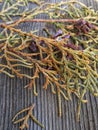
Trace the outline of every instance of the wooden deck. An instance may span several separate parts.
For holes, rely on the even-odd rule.
[[[88,93],[86,96],[87,100],[88,98],[88,103],[82,105],[81,113],[80,122],[76,122],[76,115],[77,105],[77,100],[75,96],[73,96],[73,100],[68,102],[67,101],[63,101],[62,105],[62,109],[63,113],[61,118],[59,117],[58,116],[57,101],[57,97],[51,93],[50,89],[49,89],[46,91],[42,89],[43,79],[42,75],[41,74],[40,79],[37,83],[37,87],[39,95],[36,97],[34,96],[32,90],[24,89],[25,84],[29,83],[27,82],[29,81],[25,79],[21,80],[17,78],[13,79],[11,79],[7,76],[3,74],[0,74],[0,130],[17,130],[19,129],[19,125],[13,125],[11,121],[13,116],[20,110],[24,108],[25,107],[27,107],[33,103],[36,105],[34,110],[34,114],[37,119],[45,126],[45,129],[40,128],[39,126],[30,120],[29,125],[30,123],[29,128],[28,130],[98,130],[98,98],[93,97],[92,95]],[[98,0],[82,0],[80,1],[84,3],[88,6],[93,6],[97,11],[98,7]],[[41,28],[42,24],[40,23],[39,25],[38,23],[30,24],[27,23],[26,26],[23,26],[22,24],[21,28],[26,31],[29,31],[32,27],[32,29],[36,27],[37,29],[40,25]],[[52,0],[50,1],[56,2],[58,1]]]

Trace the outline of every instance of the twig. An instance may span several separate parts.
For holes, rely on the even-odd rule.
[[[35,106],[33,103],[33,105],[20,111],[21,112],[18,112],[12,120],[14,124],[16,124],[20,122],[24,122],[23,123],[20,127],[21,130],[23,130],[25,127],[28,128],[28,121],[30,117],[35,123],[36,123],[43,128],[45,127],[32,115],[32,110],[33,110]],[[24,117],[20,119],[19,118],[16,122],[15,120],[17,117],[19,115],[27,111],[27,115]]]

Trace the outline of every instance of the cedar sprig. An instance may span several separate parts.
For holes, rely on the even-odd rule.
[[[45,90],[49,87],[51,87],[52,93],[58,95],[59,117],[62,113],[61,107],[61,103],[62,97],[66,100],[72,100],[72,93],[76,95],[79,100],[78,104],[78,108],[77,117],[79,120],[80,114],[81,103],[85,103],[88,101],[84,97],[87,91],[90,91],[94,96],[98,96],[98,75],[97,71],[98,61],[98,35],[97,37],[98,29],[98,16],[97,12],[83,4],[79,2],[74,0],[67,2],[62,2],[54,4],[48,3],[37,4],[33,9],[29,10],[24,9],[23,13],[19,12],[15,15],[20,17],[14,20],[10,11],[14,11],[16,9],[12,7],[14,6],[16,7],[25,6],[25,7],[29,4],[29,0],[28,2],[23,4],[23,0],[17,2],[13,5],[6,1],[5,2],[1,11],[0,16],[3,21],[0,25],[1,29],[0,38],[0,58],[3,59],[0,64],[0,72],[4,73],[12,78],[16,75],[20,78],[26,77],[26,78],[30,79],[30,83],[24,87],[34,88],[34,93],[37,97],[37,88],[35,80],[39,78],[40,71],[44,75],[45,81],[43,87]],[[47,37],[39,36],[33,33],[37,31],[29,32],[25,32],[18,28],[19,24],[26,22],[45,22],[47,23],[44,30],[47,34]],[[22,72],[22,67],[30,69],[32,71],[32,75],[26,74]],[[35,19],[35,15],[36,16],[40,15],[38,14],[47,15],[48,19]],[[5,6],[8,6],[7,11],[5,10]],[[8,15],[10,19],[10,22],[8,22]],[[52,34],[50,33],[52,25]]]
[[[35,106],[33,103],[32,106],[29,107],[21,110],[21,111],[16,114],[12,120],[13,123],[15,124],[23,122],[21,126],[20,125],[20,130],[24,130],[24,128],[29,128],[28,123],[28,121],[30,118],[37,124],[41,127],[44,128],[44,126],[36,119],[32,113],[33,110]],[[27,115],[26,115],[20,119],[16,120],[16,118],[20,115],[24,113],[26,113],[27,111]]]

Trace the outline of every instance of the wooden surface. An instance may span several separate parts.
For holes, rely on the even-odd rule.
[[[49,89],[46,91],[42,89],[43,79],[42,75],[41,74],[40,79],[37,83],[37,89],[39,94],[36,98],[33,94],[32,90],[24,89],[24,85],[28,83],[29,81],[25,79],[21,80],[17,78],[13,79],[11,79],[3,74],[0,74],[0,130],[18,130],[19,126],[20,125],[13,125],[11,121],[12,118],[17,112],[25,107],[27,107],[33,103],[37,106],[35,107],[34,111],[34,114],[37,119],[44,124],[45,128],[44,130],[98,130],[98,98],[93,97],[93,96],[88,93],[86,96],[87,100],[88,98],[88,103],[82,105],[81,113],[80,122],[76,122],[76,117],[77,104],[77,100],[74,95],[73,97],[72,95],[73,100],[68,102],[67,101],[63,101],[62,104],[62,108],[63,114],[61,118],[59,117],[58,116],[57,101],[57,97],[51,93],[50,89]],[[42,24],[35,23],[33,24],[28,24],[27,22],[26,26],[21,25],[23,26],[21,28],[26,31],[32,30],[39,27],[40,26],[42,26]],[[97,11],[98,7],[98,1],[92,0],[80,0],[88,6],[93,6]],[[40,127],[30,120],[29,123],[30,124],[28,130],[42,130]],[[55,0],[51,1],[49,2],[55,2]]]

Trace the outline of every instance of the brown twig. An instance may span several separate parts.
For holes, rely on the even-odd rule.
[[[36,119],[32,113],[32,109],[33,110],[35,106],[33,103],[32,106],[29,107],[22,110],[15,115],[15,116],[12,120],[14,124],[16,124],[23,121],[23,123],[20,127],[20,130],[23,130],[24,128],[28,128],[28,121],[30,117],[35,123],[36,123],[43,128],[45,127]],[[24,112],[26,112],[27,110],[28,112],[26,116],[22,118],[17,120],[18,121],[15,121],[16,117]]]

